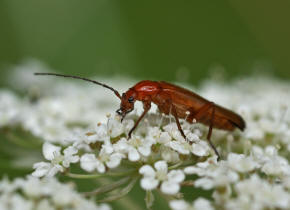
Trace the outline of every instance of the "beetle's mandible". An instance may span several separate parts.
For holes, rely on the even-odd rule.
[[[209,130],[207,135],[207,139],[210,145],[220,160],[220,155],[211,141],[212,128],[216,128],[231,131],[233,131],[236,127],[243,131],[246,126],[245,122],[241,116],[227,109],[207,100],[191,91],[175,85],[162,81],[153,81],[145,80],[137,83],[127,91],[121,95],[120,95],[118,91],[111,87],[105,84],[82,77],[52,73],[35,73],[35,75],[49,75],[73,78],[87,81],[107,88],[114,92],[117,97],[121,100],[120,108],[116,111],[121,117],[121,122],[127,114],[134,110],[134,104],[137,100],[143,103],[144,110],[142,114],[128,133],[128,139],[130,138],[133,131],[135,130],[142,119],[151,108],[151,102],[155,103],[161,112],[167,115],[172,114],[175,119],[178,129],[186,141],[187,139],[180,125],[179,119],[185,119],[188,123],[198,122],[209,126]]]

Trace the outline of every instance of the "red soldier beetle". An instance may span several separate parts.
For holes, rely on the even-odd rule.
[[[132,133],[146,114],[151,109],[151,102],[155,103],[158,107],[161,113],[163,113],[167,115],[172,114],[175,119],[178,129],[186,141],[188,141],[180,125],[179,118],[184,119],[189,123],[198,122],[209,126],[207,137],[208,142],[220,160],[220,156],[217,150],[211,141],[212,128],[215,128],[224,130],[233,131],[236,127],[243,131],[246,126],[245,122],[241,116],[228,109],[220,106],[184,88],[162,81],[151,81],[147,80],[141,81],[136,84],[124,93],[121,96],[117,90],[105,84],[82,77],[52,73],[35,73],[35,75],[50,75],[84,80],[104,87],[114,92],[117,97],[121,100],[120,108],[116,111],[121,117],[121,122],[127,114],[134,110],[134,104],[137,100],[142,102],[144,110],[143,112],[129,132],[128,135],[128,139],[130,139]]]

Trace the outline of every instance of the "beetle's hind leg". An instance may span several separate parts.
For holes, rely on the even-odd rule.
[[[218,159],[219,161],[221,157],[220,156],[216,148],[211,141],[211,137],[212,133],[213,123],[215,115],[215,104],[213,102],[209,102],[200,108],[192,117],[196,119],[196,121],[197,121],[204,116],[205,113],[207,113],[207,111],[211,109],[212,110],[211,112],[209,128],[207,136],[207,139],[210,145],[218,157],[217,161]]]

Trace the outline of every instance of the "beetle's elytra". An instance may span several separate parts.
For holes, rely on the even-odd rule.
[[[128,139],[130,138],[132,133],[136,128],[142,119],[151,108],[151,102],[155,103],[158,107],[161,113],[168,115],[171,114],[174,116],[177,126],[182,136],[187,140],[180,124],[179,119],[186,119],[189,123],[198,122],[209,126],[208,137],[206,138],[220,160],[220,155],[211,141],[212,128],[216,128],[231,131],[233,131],[236,127],[243,131],[246,126],[245,122],[242,117],[234,112],[209,101],[187,89],[162,81],[151,81],[147,80],[141,81],[136,84],[127,91],[121,95],[120,95],[118,91],[111,87],[105,84],[92,80],[77,76],[66,75],[53,73],[35,73],[35,75],[49,75],[73,78],[83,80],[97,84],[109,89],[114,92],[117,97],[121,100],[120,108],[116,112],[123,118],[134,109],[134,104],[137,100],[143,102],[144,111],[128,134]]]

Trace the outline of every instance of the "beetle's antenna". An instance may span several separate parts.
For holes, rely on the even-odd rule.
[[[53,73],[34,73],[34,75],[49,75],[63,77],[78,79],[80,79],[86,81],[91,82],[95,84],[100,85],[108,89],[112,90],[119,99],[121,99],[121,97],[118,91],[111,87],[105,84],[89,79],[77,76],[68,75]]]

